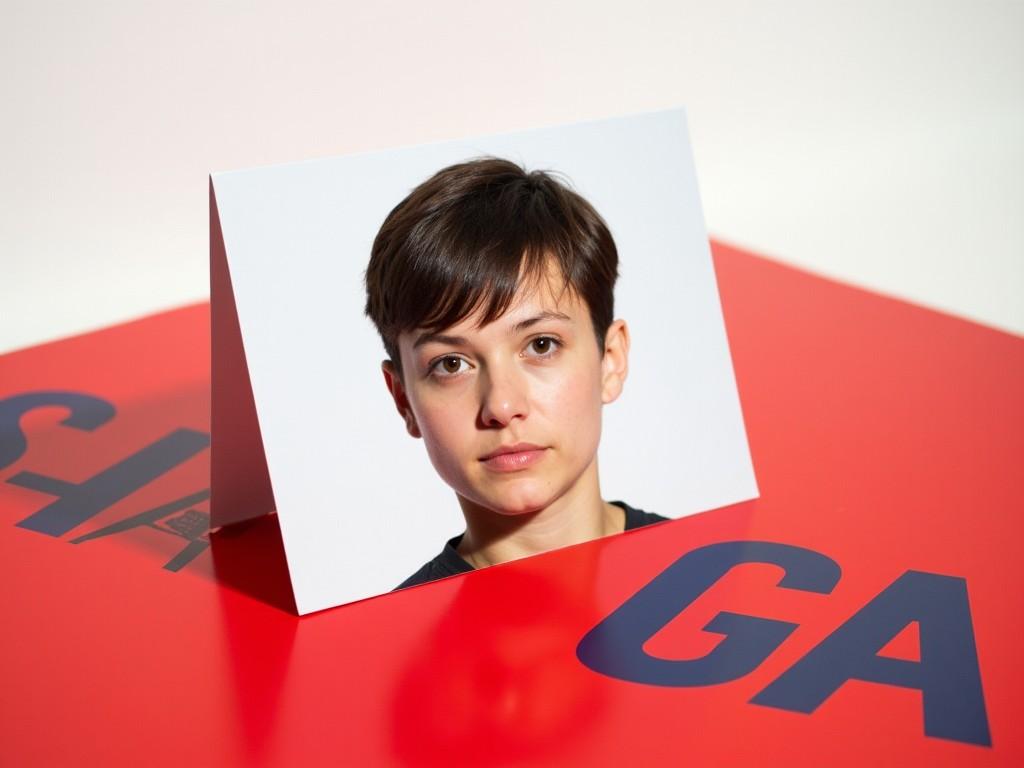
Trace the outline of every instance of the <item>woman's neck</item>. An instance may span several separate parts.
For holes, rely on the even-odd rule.
[[[455,551],[477,569],[588,541],[605,536],[623,532],[625,527],[625,513],[622,508],[604,501],[595,483],[591,493],[565,494],[543,509],[533,512],[515,515],[502,514],[479,506],[459,496],[466,521],[467,529]]]

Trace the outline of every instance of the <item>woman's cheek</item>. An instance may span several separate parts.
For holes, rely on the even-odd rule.
[[[585,449],[588,442],[600,433],[600,392],[594,386],[590,378],[579,376],[562,382],[551,390],[546,409],[550,421],[558,425],[564,437],[568,436],[581,449]]]
[[[420,427],[428,453],[438,473],[446,480],[452,480],[462,473],[461,466],[467,453],[471,453],[474,447],[471,443],[472,434],[466,435],[465,417],[454,404],[447,404],[442,408],[423,408],[423,422]],[[472,419],[468,424],[473,427]]]

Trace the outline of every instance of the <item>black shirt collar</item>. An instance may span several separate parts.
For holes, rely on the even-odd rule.
[[[458,554],[457,549],[465,533],[463,533],[448,540],[440,554],[435,558],[434,562],[445,575],[453,575],[476,570],[471,564]],[[621,501],[611,501],[610,503],[620,507],[625,511],[625,531],[669,519],[655,514],[636,509]]]

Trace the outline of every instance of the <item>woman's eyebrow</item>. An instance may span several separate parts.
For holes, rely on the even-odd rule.
[[[516,323],[509,331],[509,335],[515,335],[536,324],[545,320],[558,320],[571,321],[572,317],[560,312],[548,310]],[[468,340],[463,337],[448,335],[440,333],[431,333],[427,332],[418,336],[413,345],[414,350],[427,343],[434,342],[455,346],[468,344]]]
[[[467,340],[463,337],[454,336],[437,333],[424,333],[417,338],[412,346],[414,350],[425,344],[433,342],[441,343],[451,346],[467,345]]]
[[[510,335],[515,335],[537,323],[546,320],[560,320],[571,321],[571,317],[560,312],[554,311],[544,311],[535,316],[524,320],[518,323],[510,329]]]

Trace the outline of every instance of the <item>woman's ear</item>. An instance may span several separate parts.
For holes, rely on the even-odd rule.
[[[617,399],[621,393],[628,374],[628,360],[630,344],[629,330],[625,320],[619,319],[613,322],[606,334],[604,348],[604,354],[601,362],[602,374],[602,401],[605,405]]]
[[[415,417],[405,391],[402,379],[391,360],[383,360],[382,365],[382,371],[386,385],[393,399],[399,413],[405,422],[407,430],[412,437],[417,438],[422,437],[416,422]]]

